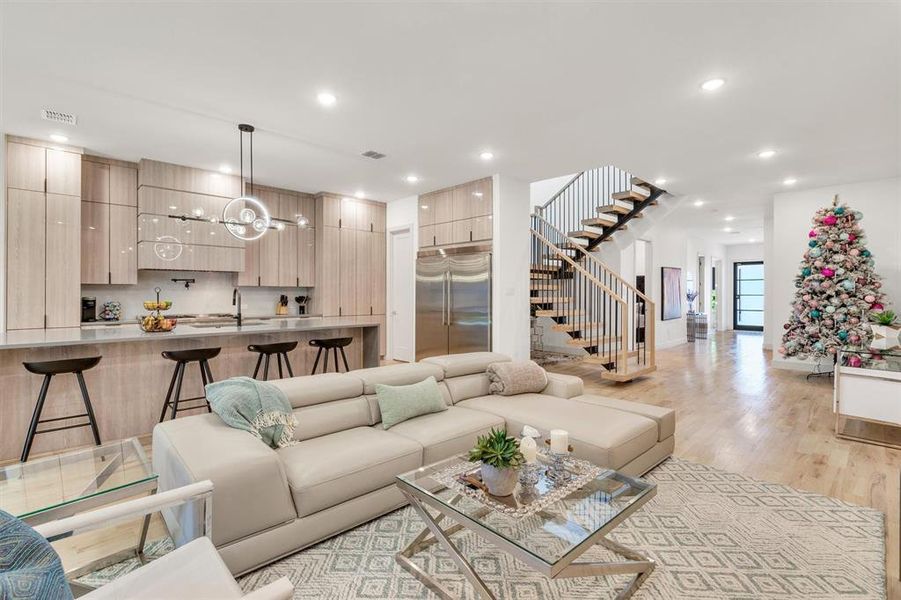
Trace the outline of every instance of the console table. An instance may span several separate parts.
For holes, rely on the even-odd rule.
[[[845,347],[840,350],[835,367],[835,391],[834,395],[835,433],[836,437],[901,449],[901,350],[897,340],[887,341],[883,339],[865,348]],[[880,425],[899,429],[885,439],[874,439],[864,432],[868,429],[853,421]],[[852,429],[856,424],[857,430]]]

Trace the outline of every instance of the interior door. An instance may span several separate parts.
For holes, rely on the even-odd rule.
[[[448,262],[444,257],[437,256],[433,257],[422,257],[417,260],[416,275],[416,360],[431,356],[448,354],[447,312],[447,288]]]
[[[390,289],[392,293],[390,317],[391,330],[390,355],[391,359],[411,362],[415,360],[414,309],[414,270],[412,266],[415,260],[412,229],[391,232],[391,252]]]
[[[734,277],[733,328],[737,330],[743,330],[762,331],[764,322],[764,262],[756,261],[754,262],[735,262],[734,267]]]
[[[487,351],[491,350],[491,322],[490,318],[491,300],[491,255],[487,253],[453,255],[449,258],[450,266],[448,292],[449,313],[448,317],[449,341],[449,353],[457,353]]]

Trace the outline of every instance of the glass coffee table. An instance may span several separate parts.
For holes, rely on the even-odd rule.
[[[133,438],[0,467],[0,508],[33,526],[68,517],[143,494],[154,494],[157,489],[157,477],[141,444],[137,439]],[[143,519],[136,546],[132,549],[104,557],[67,573],[71,579],[131,556],[142,560],[152,515],[147,515]]]
[[[476,534],[551,579],[631,574],[635,575],[616,598],[629,598],[653,571],[655,563],[641,554],[607,538],[608,534],[656,494],[656,484],[573,459],[569,464],[576,475],[569,481],[555,483],[545,473],[548,457],[542,454],[535,484],[519,483],[512,496],[501,498],[489,497],[475,485],[461,479],[472,472],[474,466],[463,456],[454,457],[396,477],[396,484],[427,526],[396,558],[399,564],[443,599],[452,600],[454,596],[411,560],[416,554],[438,542],[482,598],[496,599],[483,581],[453,543],[450,536],[464,529]],[[625,559],[606,562],[586,562],[577,560],[594,545],[600,545]],[[445,518],[455,522],[450,527],[442,528],[441,523]]]

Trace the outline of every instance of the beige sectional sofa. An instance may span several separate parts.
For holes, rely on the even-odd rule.
[[[212,539],[233,574],[244,573],[404,505],[404,499],[392,482],[396,475],[471,449],[477,436],[504,425],[516,436],[527,423],[545,433],[552,428],[567,429],[576,456],[635,475],[644,473],[673,453],[675,421],[673,411],[653,406],[583,394],[582,381],[577,377],[548,373],[548,386],[540,393],[505,397],[488,394],[487,365],[510,359],[497,353],[474,353],[427,358],[423,362],[285,379],[272,382],[284,391],[297,415],[296,445],[275,451],[246,432],[228,427],[216,414],[203,414],[157,424],[153,432],[153,462],[162,491],[208,478],[214,482]],[[377,383],[400,385],[416,383],[434,375],[449,408],[445,411],[421,416],[383,430],[374,388]],[[197,516],[184,511],[169,514],[170,528]]]

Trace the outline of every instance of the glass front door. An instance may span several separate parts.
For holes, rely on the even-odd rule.
[[[743,330],[762,331],[764,322],[764,262],[757,262],[738,262],[734,264],[734,287],[733,317],[734,329]]]

